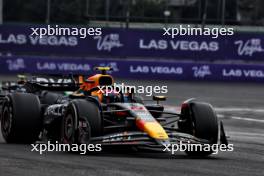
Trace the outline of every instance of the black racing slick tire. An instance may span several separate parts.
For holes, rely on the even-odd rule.
[[[182,107],[181,114],[181,119],[178,124],[179,127],[182,132],[188,133],[198,138],[203,139],[209,142],[209,143],[212,147],[212,144],[217,144],[218,138],[218,120],[215,112],[210,104],[201,102],[191,102],[189,103],[185,103]],[[206,156],[212,154],[213,152],[212,150],[208,151],[202,151],[204,150],[200,151],[187,151],[185,152],[189,155],[196,156]]]
[[[99,136],[102,134],[102,120],[100,111],[98,107],[95,103],[88,101],[84,99],[76,99],[71,102],[68,106],[65,115],[63,119],[62,132],[62,137],[63,143],[78,143],[76,144],[85,143],[89,143],[90,137],[94,137]]]
[[[37,140],[41,130],[41,125],[42,121],[41,114],[41,106],[38,97],[32,94],[26,93],[14,93],[7,96],[5,101],[3,105],[2,111],[1,130],[3,137],[7,143],[33,143]]]

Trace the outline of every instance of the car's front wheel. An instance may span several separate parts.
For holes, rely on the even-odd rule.
[[[95,103],[82,99],[76,99],[71,102],[68,106],[66,110],[66,112],[63,118],[62,129],[62,142],[65,143],[74,143],[78,144],[85,143],[89,143],[90,137],[94,137],[99,136],[102,134],[102,121],[100,112],[98,107]]]
[[[178,124],[179,127],[182,132],[188,133],[196,137],[201,139],[205,139],[208,143],[212,147],[213,144],[217,144],[218,138],[218,120],[215,112],[210,104],[201,102],[186,102],[182,105],[181,114],[181,118]],[[202,148],[202,150],[194,151],[186,151],[187,154],[190,155],[206,156],[212,154],[213,150],[212,149],[208,151],[208,150],[204,151]]]

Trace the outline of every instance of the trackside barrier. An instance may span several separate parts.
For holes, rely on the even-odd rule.
[[[68,56],[78,57],[89,56],[106,57],[117,58],[136,57],[148,59],[159,58],[165,58],[169,59],[203,61],[214,60],[241,60],[249,62],[254,61],[263,61],[264,57],[264,33],[236,32],[231,36],[220,36],[217,38],[212,38],[212,36],[176,36],[172,38],[168,36],[164,36],[164,30],[160,29],[153,30],[145,29],[131,29],[109,28],[102,28],[102,34],[98,36],[88,36],[84,38],[79,38],[82,36],[67,36],[55,35],[45,36],[41,38],[32,34],[31,28],[47,28],[47,25],[6,25],[0,25],[0,52],[7,53],[11,53],[17,55],[23,55]],[[68,26],[59,26],[63,28]]]
[[[35,57],[21,57],[13,56],[11,57],[0,57],[0,74],[16,74],[20,73],[41,74],[63,75],[76,74],[90,75],[94,73],[93,67],[98,66],[109,66],[113,68],[112,74],[117,77],[142,79],[177,80],[188,80],[219,81],[229,81],[252,82],[264,82],[264,65],[258,64],[228,64],[206,63],[185,62],[173,61],[153,61],[131,60],[99,59],[66,58]]]

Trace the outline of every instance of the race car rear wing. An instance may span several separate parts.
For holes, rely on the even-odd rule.
[[[25,84],[30,84],[35,88],[40,90],[57,91],[74,91],[78,90],[80,85],[77,83],[32,83],[28,82]]]

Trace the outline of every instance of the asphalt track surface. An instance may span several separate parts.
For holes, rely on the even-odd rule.
[[[210,175],[232,176],[239,175],[251,176],[255,175],[264,176],[264,170],[264,85],[258,84],[222,83],[194,82],[152,81],[119,80],[119,81],[139,85],[167,85],[169,90],[168,95],[168,100],[165,104],[171,109],[177,110],[177,106],[184,100],[193,97],[199,100],[211,103],[216,109],[220,119],[224,122],[226,132],[229,137],[229,142],[234,144],[234,152],[221,152],[217,155],[213,155],[207,158],[191,158],[180,152],[174,155],[160,153],[138,152],[133,151],[111,152],[104,152],[85,155],[74,154],[58,152],[51,152],[41,155],[36,152],[31,152],[31,147],[27,145],[22,145],[6,144],[2,138],[0,138],[0,176],[76,176],[83,175],[87,176],[100,175],[114,175],[135,176],[156,175],[160,176],[165,175],[199,175],[203,176]]]

